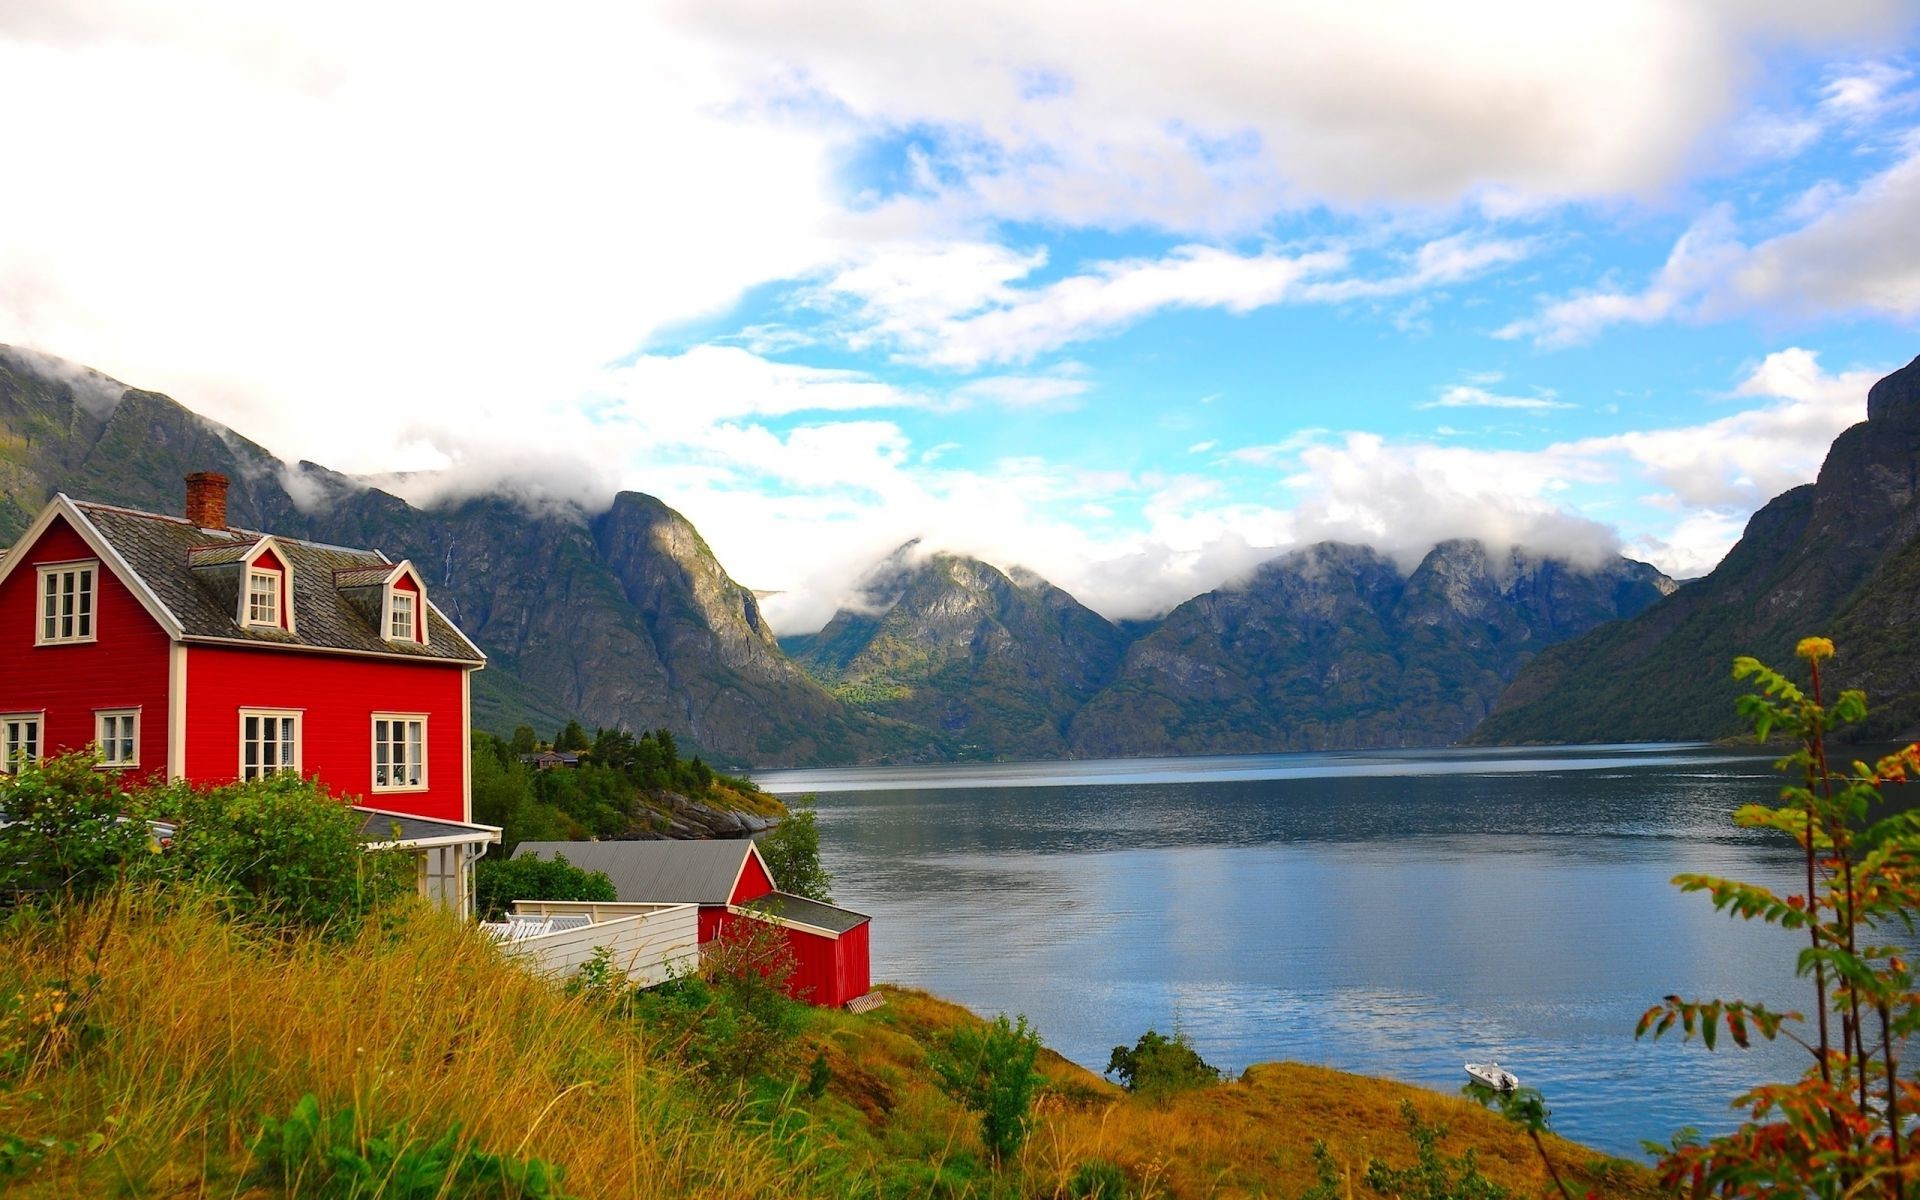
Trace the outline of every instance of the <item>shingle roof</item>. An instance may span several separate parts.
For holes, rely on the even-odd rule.
[[[786,893],[776,891],[747,902],[742,907],[764,913],[770,916],[838,934],[844,933],[870,920],[869,916],[833,905]]]
[[[606,873],[614,884],[619,902],[727,904],[752,843],[744,840],[706,841],[521,842],[512,857],[552,858],[556,854],[564,855],[571,866]]]
[[[484,654],[429,604],[425,644],[387,641],[364,609],[342,594],[335,581],[337,571],[393,570],[380,552],[274,537],[292,572],[295,634],[237,623],[237,572],[221,569],[235,563],[264,535],[256,531],[209,532],[182,519],[89,502],[74,502],[76,507],[182,626],[185,637],[358,652],[389,657],[484,662]]]
[[[498,830],[492,827],[452,821],[439,820],[354,806],[354,812],[365,816],[358,833],[365,841],[383,841],[392,839],[400,843],[459,837],[472,841],[498,840]]]

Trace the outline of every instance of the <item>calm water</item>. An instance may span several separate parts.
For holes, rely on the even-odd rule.
[[[1791,887],[1797,862],[1791,845],[1730,826],[1734,806],[1774,794],[1769,759],[1702,746],[1634,745],[1553,749],[1389,752],[761,773],[757,780],[778,793],[814,792],[837,901],[872,914],[874,978],[925,988],[983,1013],[1026,1013],[1051,1047],[1096,1070],[1149,1026],[1186,1031],[1207,1060],[1236,1070],[1254,1062],[1292,1058],[1456,1091],[1463,1061],[1495,1058],[1546,1094],[1560,1133],[1622,1155],[1689,1123],[1716,1132],[1735,1121],[1727,1102],[1749,1083],[1799,1074],[1798,1048],[1721,1049],[1632,1039],[1638,1014],[1664,994],[1739,997],[1806,1011],[1811,991],[1790,970],[1798,937],[1717,915],[1705,898],[1681,895],[1668,881],[1682,870],[1726,874]]]

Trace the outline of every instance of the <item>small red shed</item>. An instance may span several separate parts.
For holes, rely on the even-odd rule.
[[[793,997],[826,1007],[838,1007],[869,993],[869,915],[778,891],[764,858],[751,840],[708,841],[522,842],[513,855],[549,858],[562,854],[572,866],[607,874],[615,886],[618,901],[625,903],[692,903],[698,905],[699,939],[703,946],[723,936],[740,921],[769,922],[782,930],[796,967],[789,989]]]

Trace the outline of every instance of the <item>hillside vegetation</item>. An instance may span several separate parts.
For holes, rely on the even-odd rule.
[[[1453,1130],[1440,1146],[1451,1157],[1475,1146],[1485,1175],[1524,1194],[1538,1194],[1547,1181],[1523,1132],[1462,1099],[1298,1065],[1253,1068],[1242,1080],[1161,1099],[1139,1098],[1043,1050],[1035,1127],[1018,1154],[996,1172],[987,1166],[976,1117],[946,1093],[929,1061],[978,1018],[926,995],[889,989],[887,1006],[865,1017],[789,1004],[775,1016],[696,986],[636,1006],[603,986],[567,988],[525,973],[473,929],[407,904],[353,934],[279,934],[221,917],[208,903],[147,892],[49,916],[17,915],[0,934],[0,1182],[11,1196],[352,1195],[339,1180],[361,1178],[365,1195],[561,1195],[595,1197],[1070,1196],[1092,1179],[1122,1180],[1132,1196],[1300,1196],[1317,1182],[1311,1142],[1324,1138],[1353,1196],[1372,1195],[1360,1180],[1370,1155],[1404,1167],[1415,1160],[1397,1111],[1402,1100]],[[1647,1174],[1556,1139],[1549,1147],[1577,1187],[1608,1195],[1649,1194]],[[49,1000],[79,966],[98,981],[77,1020]],[[744,1033],[755,1013],[780,1036],[755,1042]],[[432,1180],[406,1192],[400,1185],[423,1169]],[[62,1031],[51,1041],[33,1039],[51,1023]]]

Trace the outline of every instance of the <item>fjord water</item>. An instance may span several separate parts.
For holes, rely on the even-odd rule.
[[[1776,795],[1770,757],[1704,746],[1658,744],[1509,750],[1440,750],[764,772],[757,781],[782,795],[814,793],[836,901],[872,915],[873,978],[926,989],[984,1013],[1026,1013],[1054,1049],[1095,1070],[1148,1027],[1186,1032],[1207,1061],[1231,1068],[1286,1058],[1457,1091],[1464,1061],[1496,1059],[1546,1095],[1557,1131],[1604,1151],[1639,1156],[1641,1139],[1665,1140],[1684,1124],[1720,1132],[1737,1120],[1727,1102],[1752,1082],[1798,1076],[1805,1054],[1786,1042],[1742,1050],[1632,1038],[1637,1016],[1664,995],[1737,997],[1810,1012],[1811,988],[1791,973],[1799,936],[1717,914],[1702,895],[1682,895],[1669,881],[1681,871],[1737,876],[1796,892],[1799,861],[1790,842],[1731,826],[1735,806]]]

